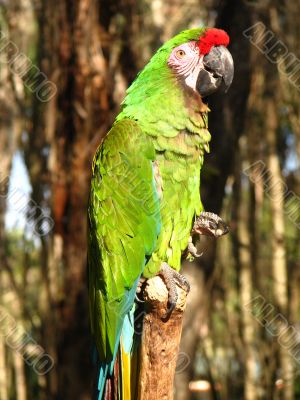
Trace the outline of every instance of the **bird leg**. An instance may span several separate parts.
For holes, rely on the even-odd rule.
[[[164,319],[168,319],[175,307],[178,299],[178,294],[176,286],[176,282],[183,289],[188,293],[190,290],[190,285],[186,278],[171,267],[167,263],[163,262],[160,269],[159,273],[162,277],[164,281],[168,291],[168,307]]]
[[[191,235],[188,240],[188,254],[187,258],[191,259],[201,257],[202,253],[198,255],[196,246],[193,243],[192,239],[195,234],[208,236],[216,238],[228,233],[229,229],[225,222],[216,214],[209,212],[201,212],[200,216],[196,218],[191,233]]]
[[[193,235],[205,235],[217,238],[229,232],[229,228],[225,223],[218,215],[208,212],[202,212],[199,217],[195,220],[188,243],[188,258],[199,257],[203,254],[197,254],[197,249],[193,243],[192,239]],[[190,285],[186,278],[171,267],[167,263],[163,262],[159,272],[164,281],[168,291],[168,307],[164,319],[168,319],[176,305],[178,298],[176,283],[188,293],[190,289]],[[143,301],[140,297],[142,294],[144,285],[146,280],[141,278],[137,288],[136,297],[136,302],[142,303]]]

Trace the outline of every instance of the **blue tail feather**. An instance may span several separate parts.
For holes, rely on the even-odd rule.
[[[108,370],[110,366],[110,364],[101,362],[100,365],[99,371],[98,386],[98,400],[102,400],[103,395],[106,383],[106,381]]]
[[[124,318],[123,324],[115,344],[115,350],[113,360],[107,363],[99,360],[97,356],[97,363],[99,367],[99,372],[98,383],[97,390],[98,388],[97,400],[103,400],[107,379],[109,376],[113,376],[116,357],[118,352],[121,334],[122,334],[122,342],[124,349],[126,353],[130,353],[132,348],[133,341],[134,335],[134,314],[135,310],[134,303],[137,285],[139,281],[140,277],[139,277],[131,289],[127,294],[127,304],[132,304],[132,306],[127,313]]]

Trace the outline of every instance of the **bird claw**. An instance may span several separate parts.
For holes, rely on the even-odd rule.
[[[138,294],[135,294],[135,301],[138,303],[145,303],[145,301],[140,299],[138,296]]]
[[[193,244],[192,240],[192,236],[190,236],[188,240],[188,255],[187,257],[192,260],[194,258],[198,258],[202,256],[204,254],[202,253],[198,254],[196,246]]]
[[[229,232],[229,228],[225,222],[216,214],[209,212],[201,212],[200,216],[195,220],[191,234],[196,234],[209,236],[217,238],[228,233]]]
[[[140,299],[138,295],[141,295],[143,291],[143,286],[146,280],[145,278],[140,278],[140,279],[137,286],[135,297],[136,302],[140,303],[144,303],[145,301],[141,299]]]
[[[159,273],[162,277],[168,290],[168,307],[163,319],[168,319],[176,306],[178,299],[178,294],[177,290],[176,283],[183,289],[188,293],[190,290],[190,285],[186,278],[168,265],[165,261],[162,265]]]

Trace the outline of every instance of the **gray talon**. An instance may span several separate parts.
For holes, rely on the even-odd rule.
[[[135,296],[135,301],[139,303],[145,303],[145,301],[140,299],[139,298],[137,294]]]
[[[164,314],[162,318],[164,319],[168,319],[173,311],[176,305],[177,301],[176,299],[176,302],[171,302],[169,299],[168,303],[168,307],[166,313]]]
[[[145,283],[146,279],[144,278],[140,278],[140,279],[137,286],[135,297],[136,302],[140,303],[144,303],[145,301],[140,299],[138,296],[138,295],[142,293],[143,285]]]
[[[190,287],[189,283],[185,277],[172,268],[166,263],[162,263],[162,265],[159,273],[163,278],[166,286],[168,290],[168,307],[166,313],[163,318],[168,319],[175,307],[177,303],[178,299],[178,294],[175,281],[184,289],[189,293]]]
[[[193,244],[192,240],[192,236],[190,236],[188,242],[188,252],[192,257],[197,258],[201,257],[203,253],[198,254],[196,246]]]

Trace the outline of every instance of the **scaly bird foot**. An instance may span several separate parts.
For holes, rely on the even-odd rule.
[[[162,277],[168,290],[168,306],[166,314],[163,318],[168,319],[175,307],[178,300],[178,294],[176,286],[176,282],[188,293],[190,290],[190,285],[186,278],[168,265],[165,261],[162,265],[159,273]]]
[[[203,253],[198,254],[197,249],[193,242],[193,235],[197,234],[202,235],[210,236],[216,238],[217,238],[229,232],[229,229],[225,222],[217,215],[213,213],[209,212],[202,212],[199,217],[195,220],[191,234],[188,241],[187,255],[187,259],[191,261],[195,258],[201,257]]]
[[[209,212],[201,212],[200,216],[196,220],[193,226],[192,230],[191,235],[197,234],[201,235],[205,235],[217,238],[228,233],[229,232],[229,228],[225,222],[217,215],[213,213]]]

